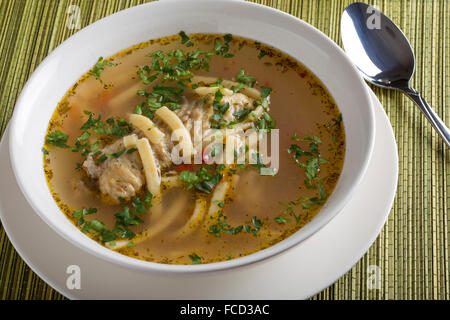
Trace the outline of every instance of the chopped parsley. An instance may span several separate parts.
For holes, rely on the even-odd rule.
[[[209,194],[221,180],[224,176],[219,172],[211,173],[203,166],[195,173],[187,170],[183,170],[179,175],[179,179],[184,182],[188,184],[187,189],[189,190],[195,187],[199,191]]]
[[[190,78],[194,76],[194,71],[201,70],[209,71],[209,64],[210,60],[213,55],[221,55],[226,58],[233,57],[233,54],[229,53],[229,45],[232,38],[232,34],[224,34],[223,41],[215,38],[213,51],[205,51],[198,49],[189,52],[179,49],[164,52],[160,50],[147,55],[153,59],[150,64],[142,66],[138,69],[138,74],[144,84],[149,85],[155,81],[159,82],[150,91],[140,90],[136,94],[146,99],[140,105],[135,106],[135,113],[144,115],[150,118],[154,118],[154,112],[163,105],[168,107],[172,110],[180,109],[183,91],[189,89]],[[184,31],[180,31],[181,42],[188,47],[194,46],[194,44]]]
[[[240,69],[240,70],[236,77],[236,80],[241,83],[250,87],[253,87],[256,83],[256,78],[252,76],[248,75],[246,75],[244,69]]]
[[[337,125],[338,127],[342,122],[342,113],[340,113],[335,121],[332,122],[332,123],[325,126],[327,129],[331,128]]]
[[[108,118],[104,123],[101,119],[101,112],[96,119],[91,111],[84,111],[85,114],[89,116],[88,120],[81,126],[82,133],[77,138],[73,147],[67,146],[68,135],[58,131],[48,133],[46,137],[46,144],[50,144],[62,148],[70,148],[72,152],[81,152],[83,156],[87,156],[90,152],[94,152],[98,150],[100,146],[100,141],[96,141],[90,144],[89,139],[92,135],[88,130],[91,130],[94,134],[122,137],[132,132],[132,126],[122,118],[115,119],[114,117]],[[107,159],[102,156],[99,161],[101,162]],[[113,154],[112,157],[117,157],[122,154]]]
[[[245,89],[245,84],[241,83],[236,86],[231,86],[231,90],[235,93],[236,93],[243,89],[244,87]]]
[[[281,224],[287,223],[289,221],[283,217],[284,216],[280,214],[279,216],[278,216],[274,219],[276,223]]]
[[[264,99],[268,98],[268,97],[272,91],[272,88],[268,87],[261,86],[261,98]]]
[[[202,261],[200,256],[199,256],[195,253],[191,254],[189,256],[190,260],[191,258],[192,264],[202,264]]]
[[[318,174],[320,170],[320,165],[328,162],[325,158],[320,157],[319,148],[319,144],[322,143],[320,138],[316,136],[305,137],[305,138],[300,139],[295,133],[291,140],[302,142],[309,142],[309,150],[305,150],[297,144],[291,144],[287,151],[290,155],[291,153],[294,160],[298,166],[305,169],[305,174],[308,180],[305,182],[308,189],[316,188],[314,182],[318,179]],[[304,158],[306,158],[304,162],[299,161]]]
[[[111,154],[109,155],[113,158],[119,158],[122,154],[126,152],[126,149],[124,148],[119,151]]]
[[[80,210],[74,210],[73,213],[74,218],[77,219],[77,225],[80,226],[84,224],[85,222],[85,216],[88,215],[92,214],[97,212],[97,208],[84,208]]]
[[[89,71],[89,74],[93,75],[98,80],[102,83],[104,83],[103,82],[100,77],[100,74],[103,72],[105,67],[108,66],[114,66],[118,65],[116,64],[104,59],[103,57],[99,57],[98,61],[96,63],[93,68]]]
[[[230,58],[234,56],[234,54],[229,53],[229,44],[232,39],[232,35],[230,34],[225,34],[223,37],[224,42],[222,43],[219,39],[215,39],[214,44],[214,50],[216,55],[221,55],[225,58]]]
[[[262,50],[260,50],[260,52],[258,56],[258,59],[261,59],[268,54],[266,51]]]
[[[188,189],[191,189],[193,186],[193,184],[199,181],[199,177],[194,173],[188,170],[183,170],[179,175],[179,179],[184,182],[189,184]]]
[[[290,215],[295,219],[296,223],[300,222],[302,217],[301,214],[296,214],[294,209],[297,207],[301,209],[303,209],[307,210],[317,205],[323,204],[328,196],[325,194],[323,194],[319,197],[300,197],[294,201],[290,201],[287,203],[280,202],[280,204],[286,207],[283,211],[284,214],[288,214]]]
[[[234,227],[230,226],[226,221],[228,217],[221,213],[217,216],[217,223],[209,226],[208,232],[216,237],[220,237],[222,233],[233,235],[237,235],[243,231],[250,233],[256,236],[263,224],[255,215],[252,218],[251,224],[241,225]]]
[[[181,38],[181,43],[186,45],[186,47],[190,47],[194,45],[193,43],[184,31],[180,31],[179,34]]]
[[[69,147],[66,143],[68,139],[68,135],[63,133],[59,131],[55,131],[48,134],[47,133],[46,142],[47,144],[51,144],[61,148],[69,148]]]
[[[90,129],[97,134],[122,137],[132,132],[132,126],[125,119],[121,118],[117,118],[111,117],[107,119],[103,122],[101,119],[102,115],[100,112],[96,119],[93,113],[85,110],[84,113],[89,116],[88,120],[81,126],[80,130],[88,130]]]
[[[261,100],[259,101],[255,101],[255,105],[259,105],[265,110],[264,119],[265,117],[265,122],[268,122],[270,126],[275,126],[275,123],[273,119],[268,115],[266,111],[268,111],[269,107],[269,102],[268,98],[273,88],[261,86]],[[273,128],[268,128],[269,130]]]
[[[103,154],[99,151],[96,152],[92,155],[95,162],[97,163],[101,163],[107,160],[107,155],[105,154]]]
[[[129,154],[131,154],[135,152],[136,150],[137,152],[137,148],[133,147],[133,148],[128,149],[126,153]]]
[[[215,93],[214,97],[213,106],[213,110],[214,112],[210,119],[213,123],[211,126],[213,128],[219,129],[229,124],[227,122],[223,117],[225,113],[226,113],[230,106],[228,102],[221,104],[222,98],[223,98],[223,94],[219,88]]]
[[[180,108],[180,104],[182,97],[182,92],[188,88],[186,83],[190,82],[190,78],[194,75],[192,71],[204,69],[209,71],[209,62],[214,52],[206,52],[199,49],[191,52],[186,52],[179,49],[172,51],[164,52],[160,50],[148,55],[153,60],[149,65],[141,66],[139,69],[138,74],[144,84],[148,85],[159,79],[159,84],[154,86],[151,91],[139,90],[137,94],[144,97],[146,100],[135,108],[135,112],[139,114],[143,114],[150,118],[153,118],[154,112],[163,105],[168,107],[173,110]],[[182,36],[182,41],[189,43],[190,40]],[[170,86],[164,84],[170,82]]]
[[[270,132],[270,130],[275,128],[276,127],[276,123],[274,119],[266,112],[264,111],[261,118],[257,121],[257,129],[260,130],[265,130],[269,132]]]
[[[240,110],[233,113],[233,115],[238,122],[243,121],[247,116],[248,115],[253,111],[249,109],[242,109],[244,110]]]
[[[84,234],[89,232],[99,236],[103,242],[110,242],[119,239],[132,239],[135,237],[135,233],[129,229],[129,227],[138,225],[144,222],[139,215],[147,211],[151,206],[152,194],[148,191],[144,198],[135,197],[130,200],[131,206],[128,205],[123,207],[121,212],[115,214],[116,221],[113,229],[107,229],[104,223],[96,219],[89,221],[85,221],[85,216],[97,212],[97,208],[82,209],[73,211],[73,215],[77,220],[77,225],[81,227]],[[122,204],[126,201],[123,199],[119,199]],[[130,245],[131,241],[127,247],[133,246],[134,244]]]
[[[258,233],[263,224],[256,216],[253,216],[252,219],[252,225],[244,225],[244,229],[247,233],[251,233],[255,236],[257,236]]]
[[[318,189],[318,196],[307,197],[303,196],[293,201],[286,203],[279,202],[286,207],[283,211],[283,214],[287,214],[293,217],[298,224],[301,220],[303,215],[295,213],[295,208],[299,208],[301,210],[307,210],[324,203],[328,196],[322,183],[327,179],[325,178],[319,179],[320,165],[327,163],[326,159],[321,158],[319,150],[319,146],[322,142],[320,138],[316,136],[308,136],[304,138],[299,138],[297,134],[294,134],[291,139],[297,142],[303,142],[308,143],[310,149],[306,150],[297,144],[291,144],[287,151],[292,157],[299,167],[303,168],[306,176],[305,184],[308,189]],[[285,223],[281,221],[285,218],[281,215],[274,219],[278,223]]]

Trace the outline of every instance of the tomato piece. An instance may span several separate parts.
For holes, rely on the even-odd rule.
[[[175,166],[175,170],[178,172],[181,172],[186,170],[189,171],[193,171],[193,167],[192,164],[182,164]]]

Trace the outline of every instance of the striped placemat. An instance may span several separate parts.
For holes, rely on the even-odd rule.
[[[399,157],[399,176],[397,196],[386,225],[380,235],[367,253],[348,273],[312,299],[450,299],[449,239],[450,175],[450,152],[432,129],[416,106],[404,96],[397,92],[374,88],[391,121],[398,145]],[[0,1],[0,132],[3,133],[12,114],[15,102],[23,86],[37,65],[57,46],[77,30],[68,27],[72,22],[68,9],[72,5],[78,6],[81,27],[120,10],[146,2],[138,0],[61,0],[57,1],[37,0]],[[394,20],[409,38],[414,49],[418,66],[413,81],[414,87],[421,92],[446,123],[450,125],[450,0],[382,0],[368,1]],[[0,226],[0,299],[65,299],[34,274],[18,255],[7,238],[4,229]],[[298,17],[318,28],[340,45],[340,19],[343,9],[353,1],[333,0],[258,0],[254,2],[274,7]],[[383,284],[378,288],[369,285],[372,266],[378,266]]]

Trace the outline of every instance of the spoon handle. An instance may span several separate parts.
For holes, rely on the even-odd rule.
[[[408,88],[403,90],[409,98],[413,100],[420,108],[435,129],[442,138],[449,148],[450,146],[450,130],[440,118],[433,110],[422,96],[415,90],[411,88]]]

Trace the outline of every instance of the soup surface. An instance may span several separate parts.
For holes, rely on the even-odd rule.
[[[51,119],[43,148],[45,172],[50,190],[61,211],[87,236],[111,249],[132,257],[161,263],[180,264],[208,263],[232,259],[253,253],[277,243],[297,231],[315,216],[334,189],[342,169],[345,147],[344,129],[341,115],[331,96],[317,78],[297,61],[273,48],[254,41],[230,35],[202,34],[187,35],[181,31],[179,35],[150,41],[125,50],[108,59],[99,58],[95,66],[74,85],[60,102]],[[243,132],[259,139],[267,135],[267,150],[250,138],[245,139]]]

